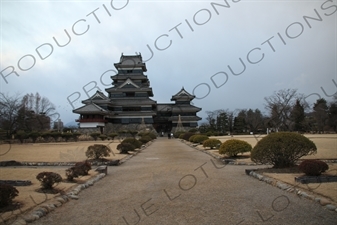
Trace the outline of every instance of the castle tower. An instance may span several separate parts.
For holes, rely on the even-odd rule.
[[[122,54],[119,62],[114,64],[118,72],[115,76],[111,76],[112,82],[112,87],[105,89],[107,95],[99,91],[89,98],[81,102],[85,105],[72,111],[80,115],[78,120],[80,128],[100,128],[101,132],[107,123],[118,125],[124,125],[134,130],[141,127],[149,127],[153,126],[157,132],[170,132],[175,131],[179,121],[179,115],[181,116],[179,126],[183,126],[186,130],[197,127],[197,123],[201,118],[195,114],[202,109],[192,105],[191,102],[196,96],[190,94],[183,88],[176,94],[170,99],[176,103],[160,104],[151,99],[153,92],[148,77],[143,73],[147,71],[146,65],[142,60],[142,55],[133,55],[127,56]]]

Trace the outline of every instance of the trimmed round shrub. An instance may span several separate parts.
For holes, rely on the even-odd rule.
[[[95,133],[91,133],[90,135],[96,142],[97,140],[101,134],[97,132],[93,132]]]
[[[191,142],[193,142],[194,137],[198,136],[196,135],[198,134],[195,134],[191,136],[188,141]]]
[[[122,143],[117,145],[117,150],[121,151],[120,152],[120,154],[128,154],[128,151],[134,151],[136,147],[133,145],[129,143]]]
[[[186,132],[182,131],[177,131],[179,132],[175,132],[173,135],[174,138],[178,138],[182,139],[180,136]]]
[[[209,139],[209,137],[205,135],[201,135],[199,134],[197,135],[193,135],[192,138],[193,136],[192,142],[194,143],[198,143],[202,144],[205,140]]]
[[[296,161],[302,157],[308,155],[317,153],[316,145],[310,140],[302,135],[297,133],[285,132],[280,132],[278,133],[272,133],[265,137],[260,140],[255,146],[251,152],[251,158],[253,162],[257,163],[268,164],[272,164],[276,168],[282,168],[294,166]]]
[[[189,132],[182,134],[181,138],[187,141],[189,141],[189,138],[194,135],[196,134]]]
[[[87,158],[98,159],[105,157],[106,157],[110,156],[111,150],[108,146],[101,144],[95,144],[88,147],[86,153]]]
[[[47,142],[51,136],[50,132],[43,132],[45,133],[41,133],[41,137],[43,138],[45,142]]]
[[[111,133],[107,136],[109,137],[113,140],[115,140],[113,139],[119,135],[116,133]]]
[[[41,134],[38,132],[34,131],[28,134],[28,136],[32,139],[33,143],[35,143],[39,136],[40,138]]]
[[[215,148],[219,148],[221,144],[222,144],[220,140],[214,138],[210,138],[206,140],[203,143],[203,147],[210,147],[211,149]]]
[[[66,170],[66,174],[67,180],[72,181],[73,181],[73,178],[77,178],[76,177],[88,175],[89,170],[91,170],[91,164],[87,161],[83,161],[85,162],[78,162],[72,167]]]
[[[61,136],[61,137],[65,139],[65,140],[67,143],[69,139],[73,137],[73,134],[72,133],[64,132],[66,133],[62,133]]]
[[[56,142],[57,141],[60,136],[61,138],[61,133],[57,132],[51,132],[50,135],[54,140]]]
[[[17,131],[17,132],[15,136],[18,140],[19,138],[20,143],[23,143],[25,139],[29,138],[28,137],[28,134],[26,133],[24,132],[26,131],[21,130]]]
[[[107,139],[107,136],[103,134],[102,134],[98,137],[103,141]]]
[[[318,176],[322,173],[329,169],[329,167],[325,162],[318,160],[303,160],[299,166],[298,165],[299,170],[309,176]]]
[[[41,182],[41,186],[45,189],[52,189],[54,184],[62,181],[62,177],[57,173],[51,172],[40,172],[35,178]]]
[[[196,134],[192,135],[189,139],[190,142],[195,143],[202,143],[203,141],[208,139],[208,136],[199,134]]]
[[[141,148],[142,144],[143,143],[134,138],[127,138],[125,139],[120,143],[127,143],[131,144],[136,148]]]
[[[79,138],[82,134],[78,132],[74,132],[76,133],[72,133],[74,140],[77,141],[79,140]]]
[[[13,199],[17,196],[18,196],[19,191],[14,187],[12,185],[6,184],[0,184],[0,207],[3,207],[11,204]]]
[[[221,154],[225,154],[231,157],[235,157],[239,154],[241,153],[250,152],[252,148],[252,146],[248,143],[246,141],[234,139],[230,139],[232,140],[228,140],[220,145],[219,152]]]
[[[151,132],[142,132],[137,135],[141,137],[148,136],[152,139],[151,140],[158,138],[157,137],[157,135]]]
[[[142,136],[139,140],[142,144],[145,144],[153,140],[152,139],[150,136],[146,135]]]
[[[91,163],[86,160],[86,161],[74,163],[76,164],[74,166],[79,168],[81,172],[80,172],[81,174],[79,175],[88,175],[88,173],[91,169]]]
[[[209,131],[205,134],[208,136],[213,136],[213,132]]]

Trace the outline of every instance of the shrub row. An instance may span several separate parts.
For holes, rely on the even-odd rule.
[[[142,145],[147,143],[150,141],[151,141],[156,138],[156,135],[150,132],[145,132],[147,133],[142,133],[138,134],[141,138],[138,140],[134,138],[127,138],[122,141],[121,144],[117,145],[117,150],[121,151],[120,152],[120,154],[128,154],[128,151],[133,151],[138,148],[141,148]]]
[[[55,142],[60,138],[62,138],[66,141],[73,139],[77,142],[80,135],[81,137],[81,133],[70,133],[66,132],[62,133],[58,132],[44,132],[42,133],[34,131],[29,133],[28,133],[24,131],[20,130],[15,134],[15,138],[19,140],[22,144],[26,139],[31,138],[34,143],[40,138],[47,142],[51,137]]]
[[[256,144],[254,148],[247,142],[240,140],[232,139],[222,143],[216,139],[211,139],[205,140],[203,146],[206,147],[214,148],[220,144],[219,153],[234,157],[240,154],[251,151],[251,160],[256,163],[267,164],[272,164],[276,168],[282,168],[294,166],[297,160],[304,156],[317,153],[317,146],[310,140],[301,134],[288,132],[279,132],[277,133],[272,133],[263,138]],[[313,161],[303,163],[305,164],[300,167],[308,174],[319,174],[327,169],[327,165],[321,162]],[[179,136],[184,139],[190,135],[189,140],[193,142],[196,135],[192,137],[191,133],[184,133]]]

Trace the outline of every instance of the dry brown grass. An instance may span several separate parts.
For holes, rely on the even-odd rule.
[[[109,146],[113,152],[107,159],[121,159],[126,155],[122,155],[116,150],[116,146],[120,143],[116,140],[114,142],[108,141],[97,141],[75,142],[46,143],[26,144],[13,144],[9,147],[8,144],[0,145],[0,161],[4,161],[13,160],[21,162],[67,162],[82,161],[86,159],[85,153],[89,145],[98,144],[103,144]]]
[[[5,167],[1,168],[0,179],[3,180],[30,180],[33,184],[29,186],[19,186],[15,188],[19,191],[19,195],[14,199],[14,203],[20,203],[20,209],[12,211],[4,212],[0,213],[2,219],[5,220],[15,217],[16,214],[19,214],[33,208],[38,205],[48,201],[49,200],[60,195],[60,193],[56,194],[50,194],[38,192],[36,191],[41,188],[40,183],[36,178],[36,175],[41,172],[47,171],[48,172],[54,172],[59,174],[65,179],[65,167],[47,167],[43,168],[37,167],[30,168],[16,167]],[[71,183],[69,182],[61,182],[55,185],[55,189],[59,191],[64,192],[77,185],[89,179],[98,173],[90,169],[89,175],[78,178],[74,178],[76,182]]]
[[[109,146],[113,153],[105,159],[114,160],[123,158],[127,155],[120,154],[116,149],[116,147],[119,143],[118,139],[113,142],[109,141],[97,141],[75,142],[50,143],[24,144],[13,144],[10,146],[6,144],[0,145],[0,161],[5,161],[14,160],[20,162],[76,162],[86,160],[85,152],[89,145],[98,144],[104,144]],[[0,167],[0,180],[30,180],[33,184],[29,186],[16,187],[20,194],[13,201],[20,204],[20,209],[6,212],[0,212],[0,216],[4,220],[15,217],[15,214],[19,214],[28,210],[61,194],[50,194],[40,193],[35,190],[40,189],[40,183],[36,178],[37,174],[45,171],[58,173],[65,179],[65,171],[66,167]],[[77,183],[61,182],[55,188],[62,191],[66,191],[84,181],[89,179],[98,173],[91,169],[88,176],[84,176],[79,178],[74,178]]]
[[[324,183],[317,183],[303,184],[296,182],[295,181],[295,177],[303,176],[304,174],[300,172],[295,170],[283,169],[265,169],[257,172],[260,173],[269,177],[279,180],[283,182],[304,190],[307,192],[311,192],[315,194],[318,194],[330,199],[335,202],[336,205],[337,203],[337,184],[336,182]],[[324,173],[325,174],[333,175],[336,176],[337,174],[337,165],[335,164],[329,164],[329,170]]]

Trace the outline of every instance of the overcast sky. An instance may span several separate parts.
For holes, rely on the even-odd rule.
[[[73,122],[79,116],[72,113],[73,107],[77,108],[83,106],[81,102],[96,92],[95,84],[106,94],[104,89],[111,86],[110,76],[116,72],[105,72],[114,69],[113,63],[119,62],[121,54],[129,55],[141,53],[148,69],[146,74],[150,80],[154,95],[153,99],[160,103],[169,103],[172,96],[183,87],[198,98],[192,102],[203,110],[197,114],[204,118],[205,112],[218,109],[227,109],[258,108],[264,111],[264,97],[272,95],[274,91],[287,88],[298,89],[298,92],[310,96],[306,100],[312,103],[320,96],[330,100],[328,96],[336,93],[337,85],[337,1],[293,1],[283,0],[253,1],[249,0],[235,1],[177,1],[173,0],[161,1],[122,0],[118,1],[1,1],[1,40],[0,91],[10,95],[32,93],[38,92],[55,104],[63,122]],[[70,35],[70,42],[64,30]]]

